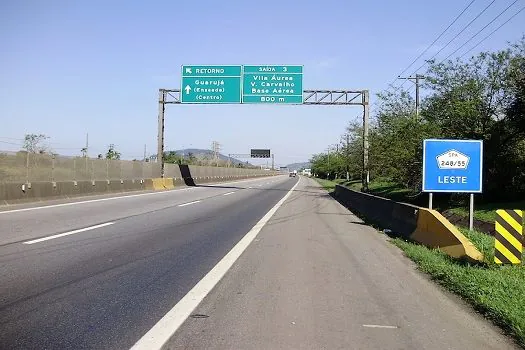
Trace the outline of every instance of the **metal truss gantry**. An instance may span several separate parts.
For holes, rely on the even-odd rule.
[[[369,152],[369,144],[368,140],[369,128],[369,90],[303,90],[303,105],[355,105],[363,107],[363,145],[362,186],[364,191],[368,190],[369,176],[369,168],[368,164]],[[180,89],[159,89],[158,140],[158,149],[157,156],[161,166],[161,176],[164,177],[164,161],[163,157],[164,149],[164,113],[166,104],[181,104]]]
[[[250,154],[229,154],[228,157],[228,167],[230,166],[231,160],[232,158],[239,159],[267,159],[271,158],[272,160],[272,170],[275,170],[275,157],[273,153],[272,153],[270,157],[252,157],[252,155]]]

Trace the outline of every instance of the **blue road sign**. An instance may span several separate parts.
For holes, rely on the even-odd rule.
[[[483,143],[479,140],[458,140],[428,139],[423,141],[423,192],[449,192],[482,193],[483,151]]]

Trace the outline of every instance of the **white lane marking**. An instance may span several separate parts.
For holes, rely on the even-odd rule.
[[[71,231],[46,237],[33,240],[29,241],[23,242],[23,244],[32,244],[41,242],[58,238],[83,232],[96,229],[114,224],[114,222],[109,222],[105,223],[88,227]]]
[[[192,205],[198,203],[202,202],[200,201],[202,200],[198,200],[194,201],[178,205],[178,207],[182,207]]]
[[[236,192],[235,191],[231,191],[233,192],[229,192],[222,195],[224,196],[227,196],[232,194]]]
[[[187,187],[189,188],[184,188],[167,191],[146,193],[122,196],[89,200],[76,202],[66,203],[36,207],[9,210],[5,211],[0,211],[0,215],[13,213],[46,209],[77,205],[91,203],[123,199],[155,195],[172,194],[180,191],[184,191],[198,189],[202,189],[206,187]],[[251,179],[249,180],[245,180],[226,183],[217,183],[217,185],[221,185],[241,183],[260,181],[262,179]],[[208,188],[212,188],[214,184],[210,184]]]
[[[399,327],[397,326],[381,325],[368,325],[364,324],[363,327],[372,328],[377,328],[392,329],[396,329]]]
[[[255,238],[265,225],[289,197],[298,185],[300,181],[298,181],[279,202],[264,215],[255,225],[205,276],[160,320],[140,339],[134,344],[131,350],[147,350],[160,349],[166,343],[200,303],[222,278],[236,261]]]

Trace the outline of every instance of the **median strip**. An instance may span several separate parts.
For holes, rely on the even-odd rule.
[[[33,240],[29,241],[23,242],[23,244],[28,244],[28,245],[37,243],[62,237],[70,235],[100,228],[114,224],[114,222],[107,222],[109,223],[105,223],[88,227],[71,231],[46,237]]]

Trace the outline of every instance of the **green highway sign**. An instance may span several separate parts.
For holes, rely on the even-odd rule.
[[[190,66],[182,66],[182,74],[180,96],[181,103],[209,104],[222,103],[242,103],[241,92],[242,65],[232,66],[212,66],[192,65]]]
[[[262,65],[258,66],[252,65],[244,65],[243,71],[242,103],[256,103],[299,104],[303,104],[303,89],[302,85],[303,71],[303,66],[297,65],[292,66],[272,65]]]

